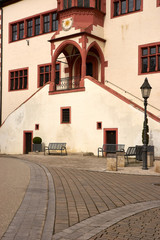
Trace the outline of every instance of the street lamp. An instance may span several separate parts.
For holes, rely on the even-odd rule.
[[[143,149],[143,165],[142,169],[145,170],[149,169],[147,167],[147,144],[148,146],[147,137],[147,99],[149,98],[150,94],[152,88],[148,82],[148,80],[146,77],[145,80],[141,87],[140,87],[142,95],[142,96],[144,99],[144,132]]]

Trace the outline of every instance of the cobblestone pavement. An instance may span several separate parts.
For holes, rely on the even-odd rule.
[[[32,231],[34,237],[32,238],[27,235],[26,238],[18,237],[20,238],[6,238],[3,240],[10,240],[14,239],[18,240],[31,239],[37,240],[42,238],[43,240],[56,239],[64,240],[65,239],[73,240],[92,239],[107,239],[111,240],[116,239],[122,240],[118,237],[118,230],[112,232],[113,236],[109,237],[106,235],[108,227],[110,229],[112,225],[120,223],[128,219],[132,219],[131,215],[138,216],[138,220],[141,224],[146,223],[142,228],[145,233],[146,229],[148,216],[144,213],[150,213],[152,219],[153,209],[154,208],[160,209],[160,186],[158,186],[160,182],[159,176],[154,176],[110,173],[102,172],[104,168],[104,160],[94,159],[93,160],[90,157],[87,164],[87,157],[84,164],[84,171],[83,168],[82,163],[78,163],[78,158],[75,158],[76,165],[73,157],[70,161],[69,157],[63,159],[58,157],[49,158],[41,156],[42,157],[21,156],[16,156],[21,159],[26,159],[37,168],[42,170],[38,179],[39,187],[46,190],[44,191],[39,191],[40,194],[35,199],[40,199],[43,205],[39,204],[40,208],[36,211],[37,217],[34,218],[35,222],[35,226],[39,218],[38,211],[43,211],[40,215],[42,218],[39,224],[39,228],[36,232],[36,226]],[[155,222],[151,221],[150,227],[152,236],[153,237],[153,229],[155,229]],[[124,227],[124,233],[126,233],[128,225],[122,224]],[[133,231],[132,236],[133,236],[135,229],[133,225]],[[95,171],[95,165],[99,171]],[[32,195],[36,192],[32,189]],[[47,182],[49,182],[49,189],[47,186]],[[50,180],[52,175],[53,182]],[[26,210],[26,216],[29,214]],[[142,221],[142,216],[143,214],[144,218]],[[34,208],[30,211],[34,211]],[[43,228],[43,223],[45,227]]]
[[[108,239],[113,240],[139,240],[143,239],[148,240],[159,240],[160,238],[160,208],[153,208],[155,209],[148,210],[125,219],[114,225],[108,228],[102,232],[98,234],[92,238],[89,239],[91,240],[104,240]]]

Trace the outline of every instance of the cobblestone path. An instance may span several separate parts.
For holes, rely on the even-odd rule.
[[[148,210],[125,219],[114,225],[108,228],[104,231],[98,234],[92,238],[89,239],[92,240],[159,240],[160,238],[160,208],[153,208],[155,209]]]

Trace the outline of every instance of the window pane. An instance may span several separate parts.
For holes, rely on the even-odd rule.
[[[13,24],[15,25],[12,25],[12,41],[16,41],[17,39],[17,24]]]
[[[140,10],[141,4],[141,0],[136,0],[135,10]]]
[[[143,48],[142,51],[142,56],[148,55],[148,48]]]
[[[22,81],[23,83],[22,79],[23,78],[20,78],[19,89],[22,89]]]
[[[26,77],[27,73],[27,70],[24,70],[24,74]]]
[[[24,35],[24,22],[23,22],[19,24],[19,39],[23,39]]]
[[[121,14],[125,14],[126,12],[126,0],[123,0],[121,3]]]
[[[44,71],[44,67],[40,67],[40,73],[43,73]]]
[[[52,18],[52,31],[54,31],[58,30],[58,20],[56,20],[57,18],[57,13],[53,13]]]
[[[84,3],[84,7],[90,7],[90,1],[89,0],[85,0]]]
[[[18,88],[18,78],[16,78],[15,81],[15,90],[19,89]]]
[[[32,20],[28,20],[27,23],[27,37],[31,37],[33,32],[33,21]]]
[[[14,72],[11,72],[11,78],[15,77],[14,76]]]
[[[59,70],[60,68],[60,64],[56,64],[56,70]]]
[[[40,33],[40,17],[36,18],[35,19],[35,35],[39,35]]]
[[[40,86],[43,86],[44,79],[44,75],[42,73],[40,76]]]
[[[46,66],[45,68],[45,72],[49,72],[49,66]]]
[[[158,53],[160,53],[160,46],[158,46]]]
[[[63,9],[67,9],[67,0],[63,0]]]
[[[18,77],[18,71],[15,72],[15,77]]]
[[[49,73],[45,73],[45,82],[48,82],[49,80]]]
[[[13,90],[14,88],[14,79],[11,79],[10,88],[10,90]]]
[[[72,6],[72,0],[68,0],[68,8],[71,8]]]
[[[128,5],[128,11],[131,12],[133,11],[133,3],[134,5],[133,0],[129,0]]]
[[[28,88],[27,87],[27,77],[24,77],[24,89]]]
[[[23,72],[24,71],[20,70],[19,75],[22,76],[23,76]]]
[[[148,58],[142,58],[142,73],[143,73],[147,72],[148,62]]]
[[[158,69],[160,72],[160,56],[158,56]]]
[[[65,123],[69,123],[70,121],[70,117],[69,114],[70,116],[70,111],[69,110],[71,109],[62,109],[62,122]]]
[[[78,7],[83,7],[83,0],[79,0],[77,1],[78,3]]]
[[[49,31],[50,23],[50,19],[49,15],[46,15],[46,17],[45,15],[43,19],[44,23],[44,33],[50,32]]]
[[[101,12],[101,0],[99,0],[99,9]]]
[[[156,47],[151,47],[150,50],[150,54],[156,54]]]
[[[119,2],[115,2],[114,5],[114,16],[118,16],[119,14]]]
[[[56,84],[59,84],[59,71],[58,71],[54,74],[56,74],[56,81],[55,79]]]
[[[154,56],[155,57],[150,57],[150,70],[151,72],[155,71],[156,63],[156,57]]]

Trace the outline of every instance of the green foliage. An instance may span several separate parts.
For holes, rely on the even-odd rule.
[[[149,133],[148,135],[149,131],[148,121],[148,117],[146,120],[147,124],[146,129],[147,127],[147,133],[146,140],[147,140],[146,144],[148,145],[149,141]],[[144,129],[145,121],[143,124],[142,137],[142,142],[144,145]]]
[[[42,143],[42,139],[39,137],[34,137],[33,139],[33,143],[36,144],[41,144]]]

